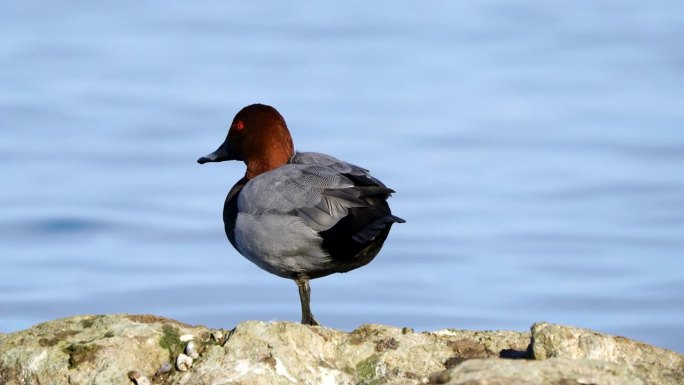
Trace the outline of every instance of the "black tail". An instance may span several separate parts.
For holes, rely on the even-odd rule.
[[[363,244],[373,241],[381,232],[394,223],[405,223],[405,220],[402,219],[393,215],[387,215],[377,219],[369,224],[360,231],[353,235],[352,234],[352,239],[357,242]]]

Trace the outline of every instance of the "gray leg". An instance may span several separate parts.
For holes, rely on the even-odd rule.
[[[307,325],[318,325],[317,321],[315,320],[310,308],[310,293],[309,278],[305,275],[299,275],[295,281],[298,287],[299,291],[300,298],[302,311],[302,318],[301,323]]]

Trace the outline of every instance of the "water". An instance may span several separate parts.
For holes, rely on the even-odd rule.
[[[395,226],[380,256],[366,268],[313,281],[313,311],[324,325],[350,330],[363,323],[383,323],[423,330],[449,328],[524,330],[539,320],[598,329],[684,352],[684,57],[680,46],[684,30],[684,3],[677,1],[629,1],[507,2],[494,0],[474,3],[430,1],[412,5],[386,1],[325,4],[311,2],[261,3],[122,1],[109,4],[6,2],[0,7],[0,160],[3,164],[0,208],[0,331],[12,332],[42,321],[82,313],[151,313],[215,327],[231,327],[242,320],[299,320],[299,305],[295,284],[260,271],[228,246],[221,221],[223,198],[245,169],[239,163],[197,165],[194,160],[218,147],[235,112],[244,105],[261,101],[275,106],[285,115],[299,150],[318,150],[364,166],[397,191],[391,201],[394,212],[409,222]]]

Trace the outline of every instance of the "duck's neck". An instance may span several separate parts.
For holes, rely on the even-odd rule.
[[[245,175],[246,178],[251,179],[263,173],[270,171],[287,164],[294,154],[293,151],[271,151],[260,155],[262,156],[246,159],[245,162],[247,169]]]

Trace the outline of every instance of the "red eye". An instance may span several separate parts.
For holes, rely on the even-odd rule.
[[[243,122],[242,121],[238,121],[235,123],[235,127],[237,130],[241,130],[245,128],[243,127],[245,127]]]

